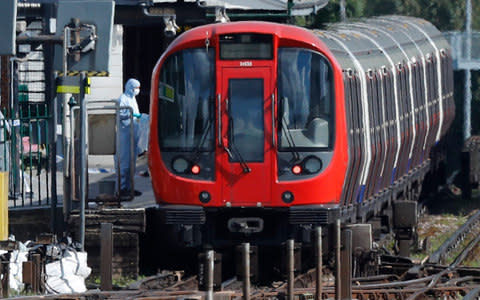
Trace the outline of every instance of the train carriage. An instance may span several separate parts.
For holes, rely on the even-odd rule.
[[[189,30],[175,39],[159,60],[153,72],[150,109],[151,119],[149,164],[160,223],[180,247],[200,247],[207,245],[216,248],[230,247],[246,241],[256,245],[278,245],[290,237],[308,246],[314,226],[329,226],[339,218],[348,223],[364,223],[386,216],[388,224],[395,222],[387,211],[396,203],[407,203],[392,214],[416,214],[416,206],[409,205],[417,199],[425,175],[430,169],[431,148],[438,144],[454,118],[452,66],[450,47],[436,28],[424,20],[407,17],[391,16],[335,25],[324,31],[311,31],[293,26],[263,22],[238,22],[206,25]],[[410,230],[416,224],[402,224]]]

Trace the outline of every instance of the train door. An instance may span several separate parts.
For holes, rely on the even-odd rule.
[[[273,168],[272,113],[271,105],[274,98],[274,88],[271,67],[255,67],[243,68],[223,67],[221,73],[221,85],[219,98],[222,115],[220,129],[221,138],[219,141],[221,166],[218,170],[222,183],[222,201],[228,206],[263,206],[271,204],[271,196]]]

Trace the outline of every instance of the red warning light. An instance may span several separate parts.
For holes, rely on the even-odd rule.
[[[191,169],[192,174],[195,174],[196,175],[200,173],[200,167],[197,165],[193,165]]]
[[[297,165],[296,165],[294,166],[293,166],[292,170],[293,174],[296,174],[297,175],[301,173],[302,171],[302,170],[301,166]]]

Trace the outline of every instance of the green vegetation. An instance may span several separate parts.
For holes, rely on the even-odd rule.
[[[465,18],[465,0],[369,0],[346,0],[346,15],[348,19],[355,19],[363,17],[398,14],[399,15],[405,15],[423,18],[431,22],[442,31],[463,30]],[[309,19],[309,27],[322,28],[328,23],[337,22],[340,20],[339,14],[340,0],[330,0],[327,6],[320,10],[313,18]],[[477,1],[472,0],[472,7],[473,9],[472,14],[473,18],[472,23],[473,30],[480,30],[480,18],[476,17],[480,15],[480,6]]]
[[[424,251],[415,253],[412,257],[413,259],[421,261],[428,255],[432,254],[434,252],[469,218],[463,215],[443,214],[441,215],[426,215],[421,220],[417,232],[419,237],[419,241],[423,241],[427,239],[429,245],[425,252]]]
[[[426,215],[421,218],[418,230],[419,240],[422,241],[427,238],[429,241],[429,247],[424,251],[420,251],[411,256],[414,260],[420,261],[437,250],[458,228],[466,222],[470,215],[441,214],[439,215]],[[467,245],[472,240],[479,234],[480,228],[475,228],[472,232],[467,235],[457,248],[452,251],[450,257],[444,264],[451,264],[454,260]],[[461,265],[471,267],[480,267],[480,261],[479,257],[480,253],[480,246],[478,245],[469,255]]]

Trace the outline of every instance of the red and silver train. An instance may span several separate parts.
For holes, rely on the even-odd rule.
[[[310,244],[315,226],[328,226],[340,218],[345,223],[368,223],[405,229],[408,234],[415,225],[417,210],[415,204],[425,175],[431,168],[431,154],[449,127],[454,117],[452,58],[449,45],[437,29],[425,20],[407,17],[392,16],[365,20],[355,23],[340,23],[324,31],[312,31],[288,25],[253,21],[206,25],[187,31],[174,40],[159,60],[153,72],[151,86],[149,164],[159,219],[165,230],[163,234],[173,235],[180,246],[224,248],[247,241],[255,245],[278,245],[291,237],[298,243]]]

